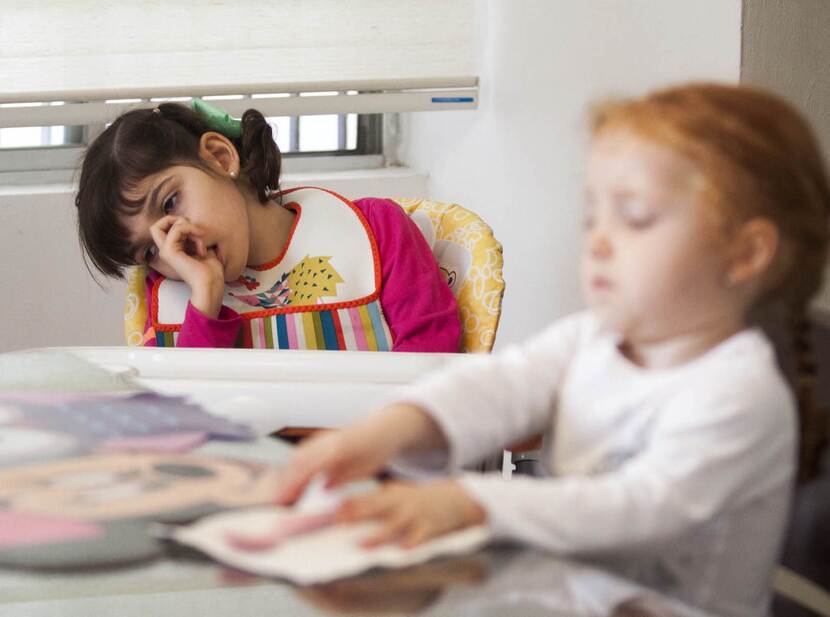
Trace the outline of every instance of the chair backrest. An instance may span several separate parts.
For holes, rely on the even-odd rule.
[[[493,346],[500,317],[504,290],[502,245],[495,238],[491,229],[479,216],[457,204],[449,204],[419,199],[395,198],[396,202],[400,204],[418,226],[431,248],[442,271],[447,278],[447,282],[457,299],[462,327],[461,352],[490,352]]]
[[[146,266],[135,266],[127,269],[125,273],[127,288],[125,297],[124,318],[124,328],[126,344],[130,346],[142,346],[144,327],[146,323],[147,315],[146,290],[145,281],[148,271]]]
[[[412,217],[427,241],[458,302],[462,329],[461,352],[489,352],[493,346],[501,312],[501,304],[504,290],[502,246],[495,238],[490,227],[477,215],[456,204],[447,204],[425,200],[400,198],[394,200]],[[145,266],[136,266],[127,270],[127,291],[125,301],[125,337],[127,345],[142,346],[147,313],[145,281],[147,270]]]

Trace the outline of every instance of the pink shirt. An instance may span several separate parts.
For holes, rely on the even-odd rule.
[[[416,225],[398,204],[388,199],[365,198],[353,201],[366,219],[375,237],[380,257],[382,278],[380,300],[383,312],[393,336],[393,351],[437,352],[458,352],[461,330],[456,301],[446,282],[428,245]],[[178,338],[177,347],[229,348],[234,346],[242,321],[237,312],[223,305],[217,318],[207,317],[188,303],[183,323]],[[152,283],[160,276],[152,270],[146,280],[147,298],[151,298]],[[144,345],[156,346],[155,337],[148,337]],[[149,314],[144,333],[152,326]]]

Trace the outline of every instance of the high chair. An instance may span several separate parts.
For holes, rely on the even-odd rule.
[[[502,246],[495,238],[490,227],[479,216],[457,204],[449,204],[420,199],[394,198],[396,202],[407,212],[419,228],[433,252],[438,264],[457,300],[461,325],[461,344],[460,351],[470,353],[491,351],[494,343],[499,321],[505,284],[502,276],[503,260]]]
[[[461,324],[461,352],[490,352],[493,346],[500,317],[502,297],[504,291],[502,246],[495,238],[490,227],[477,215],[456,204],[447,204],[423,199],[393,199],[411,216],[431,248],[440,268],[457,300]],[[126,344],[132,346],[141,346],[147,313],[145,281],[147,270],[143,265],[127,269],[126,273],[127,287],[124,318]]]

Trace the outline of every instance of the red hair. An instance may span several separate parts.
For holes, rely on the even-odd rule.
[[[792,383],[798,401],[800,425],[799,477],[803,481],[816,474],[828,437],[828,419],[813,399],[816,374],[809,341],[808,304],[821,287],[830,236],[830,187],[825,162],[810,126],[791,105],[771,93],[751,87],[704,83],[696,83],[660,90],[644,97],[606,103],[594,107],[591,125],[593,136],[613,128],[622,128],[678,152],[694,163],[705,179],[707,194],[724,224],[725,231],[755,217],[770,220],[780,232],[780,246],[764,278],[764,286],[750,317],[773,336],[785,326],[791,333],[791,352],[794,363]]]

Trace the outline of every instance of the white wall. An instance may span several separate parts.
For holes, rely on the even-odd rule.
[[[637,93],[672,82],[701,78],[737,81],[739,77],[741,44],[741,0],[635,0],[617,1],[480,0],[478,33],[482,101],[478,111],[412,114],[404,118],[407,140],[400,152],[404,162],[429,173],[429,195],[432,199],[457,202],[481,214],[493,227],[505,250],[505,276],[507,287],[497,345],[522,340],[553,318],[581,307],[576,273],[580,241],[581,166],[586,142],[584,115],[587,103],[608,95]]]
[[[85,268],[80,255],[72,197],[69,187],[22,187],[15,189],[0,187],[0,248],[2,277],[5,293],[0,304],[0,351],[43,346],[75,344],[121,344],[123,337],[123,286],[116,285],[110,295],[97,286]]]
[[[70,186],[44,186],[40,187],[0,187],[0,271],[5,291],[0,306],[0,352],[33,347],[75,345],[123,345],[123,282],[101,279],[105,288],[98,287],[84,266],[77,239],[73,194]],[[368,196],[420,196],[426,192],[426,177],[403,170],[389,169],[366,172],[333,172],[326,174],[295,174],[287,176],[282,183],[286,188],[300,184],[325,186],[353,198]]]

